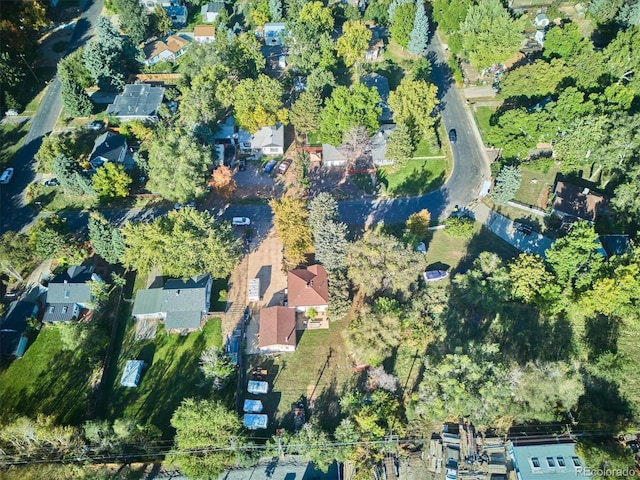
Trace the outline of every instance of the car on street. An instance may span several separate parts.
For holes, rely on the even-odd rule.
[[[10,167],[5,170],[0,177],[0,184],[8,184],[11,180],[14,174],[14,169]]]
[[[284,161],[279,165],[277,173],[280,175],[282,175],[286,173],[292,162],[292,160],[290,159],[288,159]]]
[[[232,225],[237,226],[247,226],[251,224],[251,220],[249,218],[245,217],[233,217],[232,220]]]
[[[102,122],[94,121],[95,122],[88,123],[87,126],[88,129],[93,131],[97,131],[101,130],[103,126]]]
[[[276,160],[272,160],[268,162],[264,168],[264,173],[269,174],[273,171],[277,163],[277,161]]]
[[[447,277],[448,277],[448,272],[447,272],[443,270],[426,270],[423,274],[424,280],[427,282],[433,282],[441,280]]]
[[[449,139],[451,143],[456,143],[457,139],[457,133],[455,129],[450,129],[449,132]]]
[[[56,179],[58,178],[51,178],[46,180],[42,183],[46,186],[52,187],[55,186],[59,186],[60,184],[60,182]]]

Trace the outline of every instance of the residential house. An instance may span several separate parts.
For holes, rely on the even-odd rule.
[[[145,65],[150,66],[165,61],[171,62],[180,56],[185,53],[189,41],[177,35],[171,35],[165,41],[159,40],[154,41],[144,46],[143,50],[145,57]]]
[[[120,94],[116,96],[115,101],[107,107],[106,114],[116,117],[121,121],[129,121],[133,120],[148,121],[158,121],[157,113],[158,109],[162,103],[164,92],[164,88],[143,83],[125,85],[124,91]]]
[[[170,333],[186,333],[200,329],[201,323],[208,313],[210,306],[210,299],[213,279],[209,273],[185,280],[179,279],[168,280],[163,287],[138,290],[134,303],[133,315],[136,320],[158,318],[164,321],[166,330]]]
[[[163,7],[166,11],[171,21],[173,26],[178,27],[183,26],[187,24],[188,10],[186,6],[182,5],[172,5],[168,6]]]
[[[303,269],[296,269],[288,272],[287,281],[287,305],[292,308],[297,312],[296,321],[298,329],[307,329],[328,328],[329,326],[326,316],[326,312],[328,307],[328,283],[326,269],[321,265],[316,264]]]
[[[110,162],[124,165],[128,146],[125,137],[110,131],[108,131],[96,138],[89,160],[89,162],[94,170],[104,165],[105,163]]]
[[[282,155],[284,152],[284,127],[281,123],[271,127],[263,127],[254,134],[251,140],[251,147],[254,152],[263,154],[264,155]]]
[[[512,441],[508,447],[508,455],[510,456],[515,474],[519,480],[536,480],[541,478],[557,480],[574,480],[580,477],[587,478],[591,477],[586,470],[586,465],[576,452],[574,441],[557,439],[546,442],[541,441],[530,443]]]
[[[225,9],[224,3],[220,2],[210,2],[201,6],[201,17],[203,22],[208,23],[213,23],[216,19],[221,11]]]
[[[608,202],[606,198],[599,194],[591,192],[588,188],[585,188],[562,181],[558,181],[554,193],[554,197],[552,205],[552,215],[561,219],[564,224],[570,224],[578,220],[582,220],[591,222],[595,222],[601,213],[607,208]]]
[[[361,79],[361,83],[370,88],[375,88],[379,94],[380,98],[380,102],[378,104],[382,111],[379,118],[381,123],[392,122],[392,113],[388,106],[388,100],[390,92],[389,83],[387,78],[377,73],[370,73],[365,75]]]
[[[372,138],[371,143],[371,154],[374,165],[381,166],[392,164],[393,160],[387,158],[386,155],[388,141],[392,133],[396,128],[396,124],[382,124],[380,128]]]
[[[181,5],[183,1],[179,0],[139,0],[139,4],[144,7],[150,12],[154,12],[157,6],[164,7],[175,5]]]
[[[259,343],[259,348],[262,353],[293,352],[296,347],[296,314],[295,309],[281,306],[271,306],[273,307],[263,308],[260,312]]]
[[[264,41],[266,46],[281,46],[283,42],[283,37],[286,33],[286,24],[283,22],[275,22],[273,23],[266,23],[264,26]]]
[[[197,25],[194,28],[193,36],[196,43],[212,43],[215,39],[215,27],[212,25]]]
[[[334,146],[329,144],[322,144],[322,165],[326,167],[343,167],[347,165],[347,157]]]
[[[38,307],[35,303],[17,300],[10,303],[4,315],[0,320],[0,357],[22,357],[27,347],[28,339],[26,334],[28,327],[27,320],[32,317],[36,317],[38,313]]]
[[[43,321],[48,322],[67,322],[79,318],[82,310],[92,310],[94,300],[89,282],[102,282],[102,280],[94,271],[93,267],[89,266],[71,266],[64,272],[58,275],[49,282],[44,311]]]
[[[226,144],[231,145],[235,144],[236,136],[236,126],[234,117],[230,115],[226,117],[224,121],[216,125],[216,129],[213,136],[215,143],[220,144]]]

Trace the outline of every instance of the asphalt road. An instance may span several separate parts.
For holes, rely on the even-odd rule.
[[[62,110],[62,104],[60,92],[60,83],[55,76],[49,84],[38,111],[32,118],[30,126],[22,147],[15,158],[13,166],[15,172],[11,183],[0,186],[0,232],[11,230],[18,231],[33,221],[37,215],[36,211],[26,205],[24,195],[27,185],[35,179],[34,162],[34,156],[42,142],[42,138],[52,131]],[[83,11],[74,29],[67,53],[71,53],[90,39],[93,33],[93,27],[102,9],[103,0],[86,0],[80,3]]]

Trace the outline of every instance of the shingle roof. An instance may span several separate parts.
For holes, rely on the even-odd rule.
[[[95,141],[93,149],[89,161],[90,163],[99,158],[105,159],[110,162],[117,162],[123,149],[127,149],[126,139],[124,136],[108,131],[98,137]]]
[[[361,79],[361,83],[370,88],[376,88],[383,102],[386,102],[388,98],[390,92],[389,83],[387,78],[377,73],[371,73],[364,75]]]
[[[215,35],[215,27],[212,25],[198,25],[194,27],[194,38],[203,37],[214,37]]]
[[[556,197],[553,203],[552,209],[562,213],[593,222],[597,219],[600,210],[606,206],[607,202],[605,198],[579,186],[560,181],[558,181],[554,193]]]
[[[176,53],[186,47],[189,43],[189,41],[179,36],[175,35],[171,35],[166,39],[166,44],[168,48],[172,53]]]
[[[27,319],[34,315],[34,309],[37,314],[37,308],[36,303],[20,301],[14,301],[9,306],[5,314],[0,321],[0,356],[12,356],[17,355],[23,333],[27,330]]]
[[[327,274],[325,268],[320,265],[313,265],[305,269],[298,269],[288,272],[287,285],[288,283],[288,305],[292,307],[321,306],[328,304],[328,291]]]
[[[216,13],[220,12],[220,10],[224,8],[224,4],[220,2],[209,2],[201,7],[201,12],[202,14],[207,13]]]
[[[112,115],[118,117],[155,117],[158,109],[162,102],[165,88],[152,86],[148,84],[140,83],[142,84],[131,84],[125,85],[124,91],[116,97],[115,101],[107,107],[107,115]]]
[[[81,304],[91,302],[91,289],[87,282],[93,279],[93,268],[82,266],[73,266],[68,268],[66,272],[58,275],[48,283],[47,304]]]
[[[152,289],[142,289],[137,291],[132,314],[134,315],[158,313],[162,312],[162,294],[163,290],[160,288],[156,288]]]
[[[251,141],[251,148],[258,149],[273,146],[284,147],[284,127],[281,123],[273,127],[263,127],[254,134]]]
[[[266,307],[260,311],[260,324],[259,347],[267,347],[275,345],[289,345],[296,346],[296,332],[295,309],[281,306]]]
[[[323,162],[341,162],[346,163],[347,157],[334,146],[329,144],[322,144],[322,158]]]
[[[67,322],[73,319],[75,315],[79,314],[75,303],[47,303],[45,306],[43,321],[48,322]]]

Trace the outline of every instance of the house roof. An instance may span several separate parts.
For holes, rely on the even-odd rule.
[[[182,37],[176,35],[172,35],[167,38],[166,43],[167,46],[170,51],[175,54],[176,53],[183,49],[189,44],[188,40]]]
[[[257,149],[268,147],[284,147],[284,126],[280,123],[272,127],[263,127],[254,134],[251,141],[251,147]]]
[[[157,110],[162,102],[164,91],[164,87],[157,87],[141,83],[139,84],[131,84],[125,85],[124,91],[120,94],[116,96],[114,103],[107,107],[107,115],[112,115],[118,117],[140,117],[151,118],[157,116]]]
[[[223,122],[216,125],[216,129],[214,133],[214,140],[223,140],[233,142],[234,137],[235,133],[235,120],[232,116],[228,116]]]
[[[0,320],[0,356],[18,356],[21,344],[23,334],[27,329],[27,319],[37,313],[37,305],[32,302],[28,302],[18,301],[11,302],[3,317]]]
[[[93,275],[93,267],[79,266],[73,266],[68,268],[65,272],[58,275],[49,282],[47,296],[47,304],[83,304],[91,301],[91,290],[87,282],[93,280],[99,280],[99,277]]]
[[[203,37],[215,37],[215,27],[212,25],[198,25],[194,27],[194,38]]]
[[[601,209],[605,207],[607,202],[603,196],[590,192],[588,189],[564,182],[558,181],[554,192],[555,196],[552,208],[553,210],[585,220],[595,222]]]
[[[212,13],[218,13],[224,8],[224,4],[220,2],[210,2],[201,6],[201,14]]]
[[[313,265],[303,269],[298,269],[288,272],[287,285],[288,283],[288,305],[292,307],[321,306],[328,304],[328,289],[327,274],[325,268],[320,265]]]
[[[132,314],[136,315],[158,313],[162,313],[162,302],[163,290],[160,288],[154,288],[150,289],[141,289],[137,291]]]
[[[525,480],[530,480],[541,478],[556,480],[575,480],[578,472],[584,472],[575,468],[573,461],[575,457],[583,469],[585,466],[584,461],[579,458],[575,450],[575,443],[569,442],[567,443],[555,443],[520,445],[512,445],[509,450],[509,453],[514,460],[514,467],[520,479]],[[550,460],[553,466],[549,466],[548,457]],[[565,466],[561,467],[560,462],[563,462]],[[534,466],[538,463],[539,467]]]
[[[43,321],[50,322],[67,322],[73,319],[74,315],[79,314],[76,310],[76,303],[46,303],[44,311]]]
[[[99,159],[103,159],[110,162],[117,162],[119,159],[123,149],[127,149],[126,138],[123,136],[110,131],[108,131],[96,138],[89,162],[91,163],[95,160]]]
[[[186,6],[182,5],[171,5],[167,6],[163,6],[169,16],[177,16],[184,15],[186,16],[188,12]]]
[[[147,60],[150,60],[158,56],[164,52],[170,50],[167,44],[161,40],[155,40],[143,46],[143,52]]]
[[[322,158],[323,162],[346,162],[347,159],[345,155],[338,150],[335,146],[328,144],[322,144]]]
[[[260,324],[259,347],[267,347],[277,345],[289,345],[296,346],[296,332],[295,309],[281,306],[273,306],[261,310],[260,315]]]
[[[387,146],[388,140],[392,133],[396,128],[396,124],[383,124],[372,138],[371,145],[371,154],[374,164],[383,163],[387,160],[386,157]]]
[[[361,83],[370,88],[376,88],[379,94],[382,101],[386,102],[388,98],[390,92],[389,83],[387,78],[377,73],[370,73],[365,75],[361,79]]]

